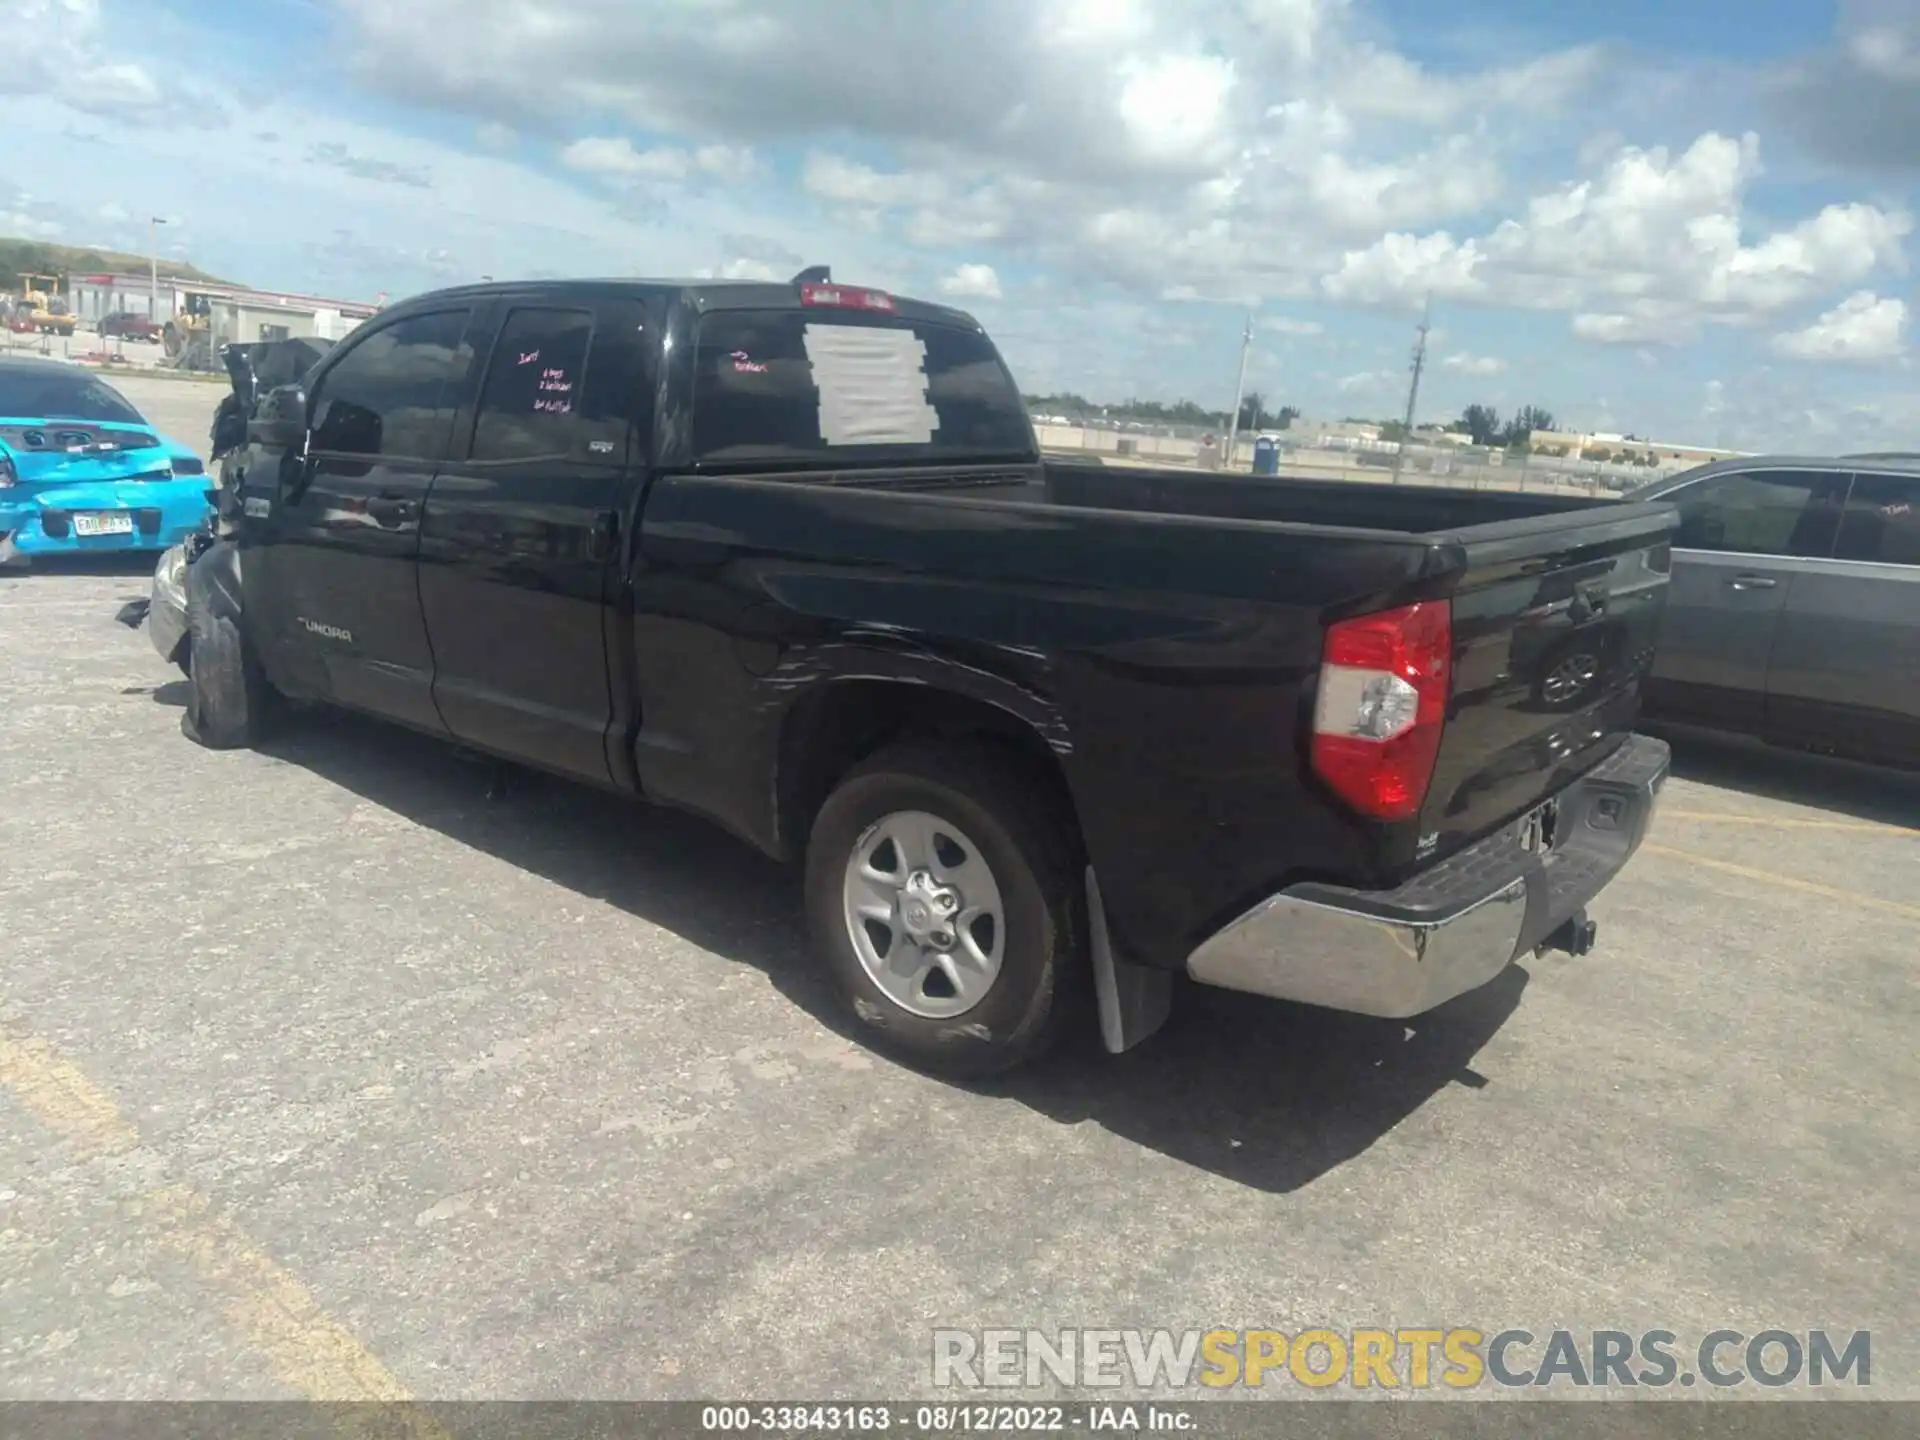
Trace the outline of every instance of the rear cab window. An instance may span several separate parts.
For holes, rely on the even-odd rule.
[[[695,349],[693,445],[695,463],[723,467],[730,462],[777,462],[805,466],[845,463],[964,462],[1031,458],[1036,448],[1031,424],[1015,382],[986,334],[962,324],[820,307],[797,310],[716,311],[701,317]]]

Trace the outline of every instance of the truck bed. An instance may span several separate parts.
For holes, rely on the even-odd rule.
[[[1450,535],[1467,528],[1566,515],[1595,508],[1588,497],[1409,484],[1226,475],[1180,468],[1110,467],[1094,461],[1048,459],[1033,467],[957,467],[865,473],[832,478],[856,486],[1143,515],[1305,525],[1364,531],[1373,534]]]
[[[998,674],[1056,707],[1073,752],[1066,765],[1100,871],[1140,878],[1106,903],[1137,952],[1166,957],[1286,876],[1388,886],[1511,822],[1606,759],[1631,733],[1664,597],[1672,510],[1660,505],[1584,505],[1546,496],[1246,478],[1033,461],[985,465],[657,476],[646,499],[642,554],[648,573],[723,573],[777,654],[785,637],[855,636],[859,645],[963,647],[974,669]],[[1307,775],[1313,699],[1326,628],[1336,619],[1442,598],[1449,602],[1453,643],[1451,699],[1432,778],[1418,819],[1390,825],[1360,821],[1314,789]],[[661,756],[697,752],[714,706],[677,680],[696,664],[682,655],[661,668],[649,731]],[[682,602],[647,579],[636,604],[658,614]],[[1168,833],[1211,836],[1190,855],[1168,857]],[[645,619],[656,653],[674,643],[667,626]]]

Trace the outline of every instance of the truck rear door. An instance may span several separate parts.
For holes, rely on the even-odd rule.
[[[452,455],[434,477],[421,528],[419,592],[435,661],[433,696],[450,733],[469,744],[602,784],[611,780],[606,741],[613,710],[607,655],[607,591],[619,550],[619,504],[645,414],[640,301],[585,297],[504,297],[474,410],[463,415]]]
[[[1451,597],[1451,686],[1432,775],[1419,815],[1418,856],[1441,855],[1524,815],[1614,750],[1635,725],[1651,663],[1669,579],[1673,513],[1659,505],[1623,505],[1471,528],[1450,539],[1465,570]]]

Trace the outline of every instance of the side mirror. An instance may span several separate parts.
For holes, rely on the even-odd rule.
[[[307,393],[299,384],[274,388],[261,398],[246,428],[250,443],[285,452],[297,452],[303,449],[307,435]]]

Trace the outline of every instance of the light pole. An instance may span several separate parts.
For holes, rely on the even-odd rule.
[[[160,322],[158,312],[157,244],[157,227],[168,223],[160,217],[150,217],[150,271],[149,320],[157,326]]]
[[[1400,483],[1408,446],[1410,442],[1415,418],[1418,393],[1426,358],[1428,338],[1431,327],[1431,291],[1424,304],[1421,321],[1416,331],[1417,338],[1412,357],[1410,388],[1400,442],[1396,452],[1392,475],[1392,483]]]
[[[1250,311],[1246,318],[1233,409],[1230,421],[1226,455],[1226,468],[1231,472],[1234,467],[1241,408],[1244,400],[1244,388],[1249,355],[1253,336],[1252,317]]]

